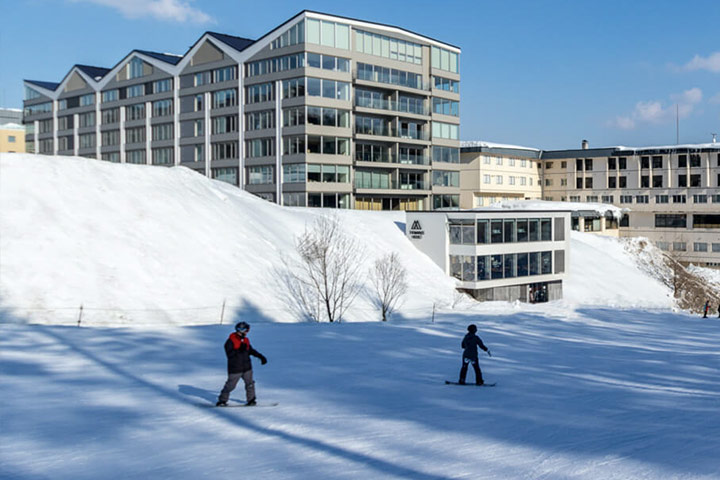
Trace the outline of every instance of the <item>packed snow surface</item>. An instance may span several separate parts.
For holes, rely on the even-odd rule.
[[[648,275],[617,239],[573,232],[564,300],[542,305],[471,302],[454,294],[454,282],[408,242],[403,233],[405,216],[396,212],[338,211],[347,232],[361,239],[367,250],[357,253],[368,266],[381,254],[397,250],[408,270],[410,290],[399,312],[384,324],[368,294],[361,295],[341,324],[295,322],[271,273],[293,249],[294,238],[324,210],[279,207],[184,169],[121,165],[81,159],[2,154],[0,166],[0,478],[37,479],[213,478],[332,479],[386,478],[419,479],[474,478],[679,479],[720,477],[718,400],[720,393],[720,321],[673,313],[670,292]],[[211,408],[225,379],[224,341],[239,318],[251,322],[250,340],[270,361],[254,368],[259,403],[279,402],[275,408]],[[446,386],[444,380],[457,380],[463,336],[469,323],[475,323],[493,357],[480,356],[485,379],[498,385],[493,388]],[[230,398],[244,401],[242,386]]]

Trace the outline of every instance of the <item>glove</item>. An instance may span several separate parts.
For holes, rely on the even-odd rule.
[[[487,351],[488,356],[491,357],[492,357],[492,355],[489,349]]]
[[[264,365],[268,362],[267,361],[266,357],[262,356],[261,355],[260,360],[262,365]]]

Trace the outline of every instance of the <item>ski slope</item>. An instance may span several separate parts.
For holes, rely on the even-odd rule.
[[[454,283],[403,237],[404,214],[397,212],[328,211],[280,207],[183,169],[110,164],[93,160],[0,154],[0,479],[164,478],[382,479],[719,479],[720,320],[675,313],[669,291],[647,273],[647,261],[633,255],[616,239],[573,232],[564,300],[541,305],[470,301],[454,294]],[[383,324],[369,296],[361,295],[342,324],[297,323],[287,310],[271,273],[293,249],[294,238],[318,215],[338,213],[348,231],[367,245],[361,257],[369,269],[377,255],[397,250],[409,272],[410,289],[398,314]],[[276,408],[210,409],[225,380],[224,342],[233,322],[241,318],[251,323],[250,340],[270,361],[254,369],[259,402],[280,402]],[[499,383],[495,388],[445,386],[444,379],[456,380],[460,364],[460,340],[472,322],[494,357],[480,357],[485,379]],[[222,301],[227,302],[223,325],[219,325]],[[84,306],[81,328],[76,327],[80,305]],[[243,401],[241,387],[230,398]]]
[[[682,314],[586,307],[567,318],[527,311],[502,316],[465,313],[440,313],[435,320],[343,323],[253,323],[250,340],[270,361],[254,367],[259,402],[279,402],[278,407],[210,409],[225,379],[223,343],[231,329],[227,326],[86,328],[15,324],[0,324],[0,413],[0,479],[122,479],[129,478],[414,479],[720,479],[718,399],[720,395],[720,323]],[[494,356],[479,358],[486,380],[499,382],[495,388],[444,386],[444,379],[456,379],[460,365],[460,341],[469,322],[475,322]],[[230,398],[242,401],[245,395],[240,387]]]

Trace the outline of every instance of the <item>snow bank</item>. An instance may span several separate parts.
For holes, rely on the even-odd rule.
[[[186,169],[113,164],[89,159],[4,153],[0,158],[0,307],[15,316],[43,323],[72,324],[80,320],[89,325],[148,324],[205,324],[231,320],[240,315],[262,321],[286,322],[295,321],[286,308],[283,290],[276,283],[273,269],[282,265],[283,255],[294,255],[294,239],[319,215],[339,214],[348,233],[357,236],[366,250],[350,253],[361,256],[368,272],[376,257],[396,250],[409,273],[409,292],[398,314],[405,318],[428,317],[435,309],[454,308],[507,314],[507,304],[459,301],[454,280],[446,276],[428,257],[414,249],[403,233],[405,212],[335,211],[277,206],[222,182],[213,181]],[[639,271],[617,241],[586,234],[573,235],[568,281],[565,287],[567,305],[669,306],[664,292]],[[376,320],[380,316],[370,296],[370,283],[366,281],[362,293],[346,317],[350,321]]]

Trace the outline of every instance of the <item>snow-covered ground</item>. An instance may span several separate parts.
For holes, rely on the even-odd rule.
[[[403,234],[403,213],[339,211],[347,230],[365,242],[367,268],[383,252],[398,251],[409,272],[410,292],[398,314],[388,323],[379,322],[372,300],[362,295],[341,324],[296,323],[287,311],[270,273],[293,248],[293,238],[323,210],[281,208],[183,169],[117,165],[81,159],[1,155],[0,168],[0,478],[36,479],[135,478],[384,478],[429,479],[459,478],[534,479],[719,478],[720,321],[673,312],[670,291],[647,273],[648,259],[635,256],[615,239],[573,232],[564,300],[543,305],[471,302],[454,295],[454,284],[428,258],[414,250]],[[226,377],[223,343],[238,318],[252,322],[251,341],[270,361],[255,368],[259,400],[279,403],[278,407],[210,409]],[[460,341],[468,323],[475,323],[494,357],[480,357],[485,378],[499,383],[495,388],[445,386],[443,380],[456,379],[460,363]],[[223,325],[218,325],[222,300],[228,305]],[[79,305],[84,305],[82,327],[76,327]],[[242,387],[231,398],[243,401]]]
[[[434,324],[427,320],[331,324],[288,324],[254,323],[250,335],[253,345],[270,359],[266,366],[254,365],[260,402],[280,402],[276,408],[210,409],[225,379],[223,343],[230,329],[226,326],[147,328],[89,328],[11,324],[0,325],[0,412],[0,477],[23,479],[203,478],[342,479],[379,478],[426,479],[464,478],[521,479],[657,479],[720,478],[720,415],[720,323],[680,314],[589,307],[577,310],[570,319],[526,310],[504,316],[459,313],[438,315]],[[456,379],[460,363],[460,341],[468,322],[475,322],[494,357],[480,357],[485,379],[498,382],[495,388],[445,386],[444,379]],[[241,388],[231,398],[243,401]]]
[[[366,251],[352,253],[363,258],[368,272],[376,258],[396,250],[409,272],[409,291],[399,313],[408,318],[416,318],[458,305],[453,280],[443,274],[429,258],[415,249],[403,234],[405,218],[404,212],[338,211],[279,207],[218,181],[212,181],[187,169],[112,164],[88,159],[4,154],[0,159],[0,305],[18,317],[47,324],[76,324],[82,307],[83,325],[218,324],[225,303],[224,319],[249,316],[275,322],[294,321],[283,302],[284,292],[275,279],[274,269],[283,266],[283,256],[294,256],[294,240],[318,215],[339,214],[348,234],[357,236]],[[569,275],[562,309],[584,304],[667,308],[672,304],[668,290],[639,271],[616,240],[573,232]],[[380,318],[370,295],[371,285],[366,280],[364,292],[349,311],[346,320],[365,321]],[[480,311],[508,311],[508,304],[474,304]]]

